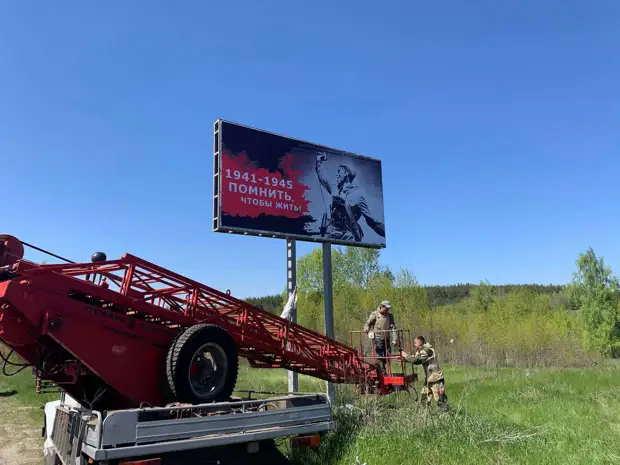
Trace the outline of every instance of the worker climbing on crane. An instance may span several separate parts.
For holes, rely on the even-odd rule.
[[[400,355],[408,362],[418,365],[422,365],[425,375],[423,392],[420,400],[425,403],[427,407],[431,406],[432,398],[436,401],[439,408],[445,411],[449,409],[448,399],[445,393],[444,377],[439,365],[436,352],[430,343],[427,343],[423,336],[418,336],[414,342],[416,353],[410,356],[406,352],[401,350]]]
[[[386,366],[387,358],[391,352],[388,340],[391,340],[391,345],[395,346],[398,342],[397,338],[397,334],[394,316],[391,312],[391,304],[386,300],[381,303],[377,309],[370,314],[364,326],[364,330],[372,340],[374,351],[378,357],[384,375],[387,375]]]

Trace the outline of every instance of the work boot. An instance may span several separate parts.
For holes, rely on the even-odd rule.
[[[444,394],[445,395],[441,396],[439,401],[437,402],[439,410],[446,413],[450,411],[450,406],[446,395]]]

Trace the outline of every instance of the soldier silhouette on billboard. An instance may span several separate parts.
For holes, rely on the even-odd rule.
[[[354,181],[357,173],[349,166],[342,164],[338,166],[334,185],[331,181],[325,163],[327,156],[326,152],[321,152],[317,155],[316,164],[316,170],[321,185],[332,197],[330,215],[324,212],[320,230],[321,236],[339,240],[361,242],[363,237],[363,231],[359,223],[362,215],[365,219],[367,224],[381,237],[385,237],[385,228],[383,223],[375,219],[370,211],[362,190]]]

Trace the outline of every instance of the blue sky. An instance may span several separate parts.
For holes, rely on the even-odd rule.
[[[619,159],[620,135],[620,1],[501,1],[387,2],[381,8],[377,2],[205,1],[165,1],[41,2],[3,2],[0,9],[0,174],[3,195],[0,230],[77,260],[86,260],[94,250],[104,250],[111,258],[127,251],[241,297],[279,292],[285,284],[285,241],[223,235],[212,233],[212,126],[217,117],[383,159],[387,247],[381,256],[385,265],[410,268],[424,285],[488,280],[497,283],[560,283],[569,281],[577,255],[591,245],[620,273]],[[313,245],[299,243],[299,253],[308,252]]]

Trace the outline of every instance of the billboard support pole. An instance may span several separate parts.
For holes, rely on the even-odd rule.
[[[296,254],[296,243],[295,239],[286,239],[287,247],[287,292],[289,299],[297,285],[296,273],[297,269]],[[299,392],[298,373],[292,371],[288,371],[288,392]],[[297,324],[297,309],[293,307],[290,317],[290,321]]]
[[[332,249],[330,243],[322,243],[323,269],[324,304],[325,333],[329,338],[334,339],[335,337],[333,310],[333,291],[332,268]],[[335,401],[335,385],[331,382],[327,382],[327,393],[330,400],[333,404]]]

